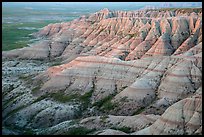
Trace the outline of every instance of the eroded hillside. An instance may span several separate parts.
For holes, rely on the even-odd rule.
[[[3,95],[2,100],[3,134],[75,134],[79,133],[86,134],[186,134],[202,134],[202,24],[202,9],[162,9],[158,10],[124,11],[112,11],[104,9],[88,16],[83,16],[70,22],[66,22],[48,25],[38,32],[32,35],[41,40],[32,44],[30,47],[3,52],[3,68],[2,85]]]

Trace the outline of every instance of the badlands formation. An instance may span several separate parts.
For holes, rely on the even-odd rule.
[[[32,36],[41,39],[33,44],[31,46],[4,52],[2,54],[3,59],[2,82],[2,111],[3,125],[2,130],[3,134],[71,134],[120,135],[189,135],[202,134],[202,25],[202,9],[166,9],[131,11],[112,11],[104,9],[88,16],[83,16],[70,22],[66,22],[50,24]]]

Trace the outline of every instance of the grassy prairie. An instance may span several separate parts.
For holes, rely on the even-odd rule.
[[[2,50],[5,51],[24,47],[31,43],[30,41],[32,38],[28,35],[30,34],[38,31],[38,29],[43,27],[49,24],[50,23],[54,23],[54,21],[46,21],[42,22],[34,22],[16,23],[6,23],[2,24]],[[27,28],[27,29],[25,28],[26,26]]]
[[[59,9],[55,9],[51,10],[51,8],[43,7],[36,7],[33,9],[28,7],[16,5],[17,6],[11,7],[4,6],[2,10],[2,50],[5,51],[24,47],[31,43],[31,41],[30,41],[32,38],[29,34],[36,32],[41,28],[51,23],[58,23],[64,21],[70,21],[80,16],[83,13],[72,13],[70,10],[66,11],[62,11]]]

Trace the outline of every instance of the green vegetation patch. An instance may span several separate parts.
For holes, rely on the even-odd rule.
[[[7,114],[8,115],[6,116],[13,115],[19,111],[26,107],[26,106],[23,105],[23,106],[18,107],[18,108],[11,111]]]
[[[32,93],[34,93],[34,94],[38,92],[39,91],[41,87],[39,86],[36,87],[32,89]]]
[[[17,102],[13,100],[17,99],[16,98],[24,94],[25,93],[21,92],[19,94],[18,92],[16,96],[12,96],[9,100],[5,101],[4,105],[2,106],[7,106],[8,104],[14,102],[12,101]],[[3,100],[3,95],[2,98]],[[2,102],[3,102],[3,101],[2,100]]]
[[[39,97],[35,100],[34,100],[33,104],[34,103],[38,102],[48,97],[47,95],[43,95]]]
[[[26,84],[31,86],[35,88],[32,88],[32,94],[37,94],[40,90],[43,84],[43,81],[41,80],[35,80],[34,82],[30,76],[29,78],[26,82]]]
[[[2,91],[3,95],[2,93],[2,99],[10,92],[15,89],[13,85],[12,85],[10,86],[9,87],[9,88],[3,92]]]
[[[85,108],[89,107],[87,106],[90,105],[90,99],[94,91],[93,87],[89,92],[87,92],[83,95],[79,97],[79,99],[83,104],[84,109]]]
[[[145,110],[145,107],[141,107],[141,108],[134,112],[133,115],[137,115],[141,113]]]
[[[34,22],[14,23],[8,24],[10,23],[2,23],[2,50],[5,51],[6,51],[19,48],[26,47],[27,45],[33,43],[29,40],[34,39],[28,35],[38,31],[39,30],[36,30],[43,27],[51,23],[55,23],[52,21],[46,20],[48,21]],[[18,29],[25,27],[32,27],[37,28],[37,29],[30,29],[32,30],[26,29]]]
[[[125,96],[123,97],[122,97],[120,101],[123,102],[128,102],[128,98],[129,97]]]
[[[34,102],[37,102],[46,98],[53,98],[53,99],[62,103],[70,102],[71,101],[75,100],[80,101],[85,108],[88,107],[88,106],[90,102],[90,98],[93,92],[93,90],[91,90],[83,95],[77,94],[72,94],[66,95],[62,90],[57,92],[52,93],[48,93],[41,96],[37,98]],[[38,89],[41,87],[37,87],[33,89],[32,92],[36,92],[40,90]]]
[[[115,95],[116,94],[111,94],[113,95],[110,95],[104,98],[99,101],[94,103],[93,106],[96,106],[102,110],[111,110],[115,108],[116,106],[117,108],[117,105],[112,103],[111,101]]]
[[[105,116],[100,116],[100,118],[101,122],[105,123],[106,119],[110,117],[107,115],[103,115]]]
[[[52,62],[51,66],[57,66],[61,65],[63,60],[60,58],[55,59],[51,60]]]
[[[25,75],[21,74],[23,75],[19,76],[19,79],[26,80],[30,79],[30,76]]]
[[[25,132],[22,134],[27,135],[35,135],[35,132],[31,129],[27,129],[23,131]]]
[[[57,101],[64,103],[68,102],[78,97],[78,95],[76,94],[66,95],[65,96],[63,92],[59,92],[55,93],[50,93],[49,96],[50,97],[56,100]]]
[[[130,37],[128,38],[137,37],[139,36],[139,33],[136,33],[132,34],[126,34]]]
[[[55,62],[50,66],[57,66],[61,65],[61,62]]]
[[[131,133],[132,131],[130,127],[124,127],[126,126],[122,127],[113,127],[110,129],[119,130],[126,133]]]

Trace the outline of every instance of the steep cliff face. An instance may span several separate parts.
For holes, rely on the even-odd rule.
[[[61,65],[50,67],[32,78],[32,80],[27,82],[23,80],[20,84],[12,84],[17,87],[11,90],[7,80],[3,82],[4,97],[3,98],[4,103],[3,108],[4,125],[9,126],[13,124],[19,127],[31,127],[38,134],[60,134],[69,131],[73,128],[85,128],[98,130],[91,134],[198,134],[202,134],[202,110],[201,106],[202,82],[202,9],[193,9],[155,10],[127,11],[111,11],[106,8],[89,16],[83,16],[70,22],[51,24],[45,27],[33,36],[43,38],[29,47],[3,52],[3,59],[31,59],[49,62],[60,60]],[[5,68],[6,73],[8,76],[7,68],[12,69],[21,65],[15,65]],[[77,118],[81,119],[78,121],[73,125],[73,121]],[[9,62],[3,66],[13,63]],[[103,115],[108,115],[104,119]],[[32,73],[29,71],[23,73]],[[65,116],[68,111],[70,113]],[[69,120],[73,120],[71,124]]]

